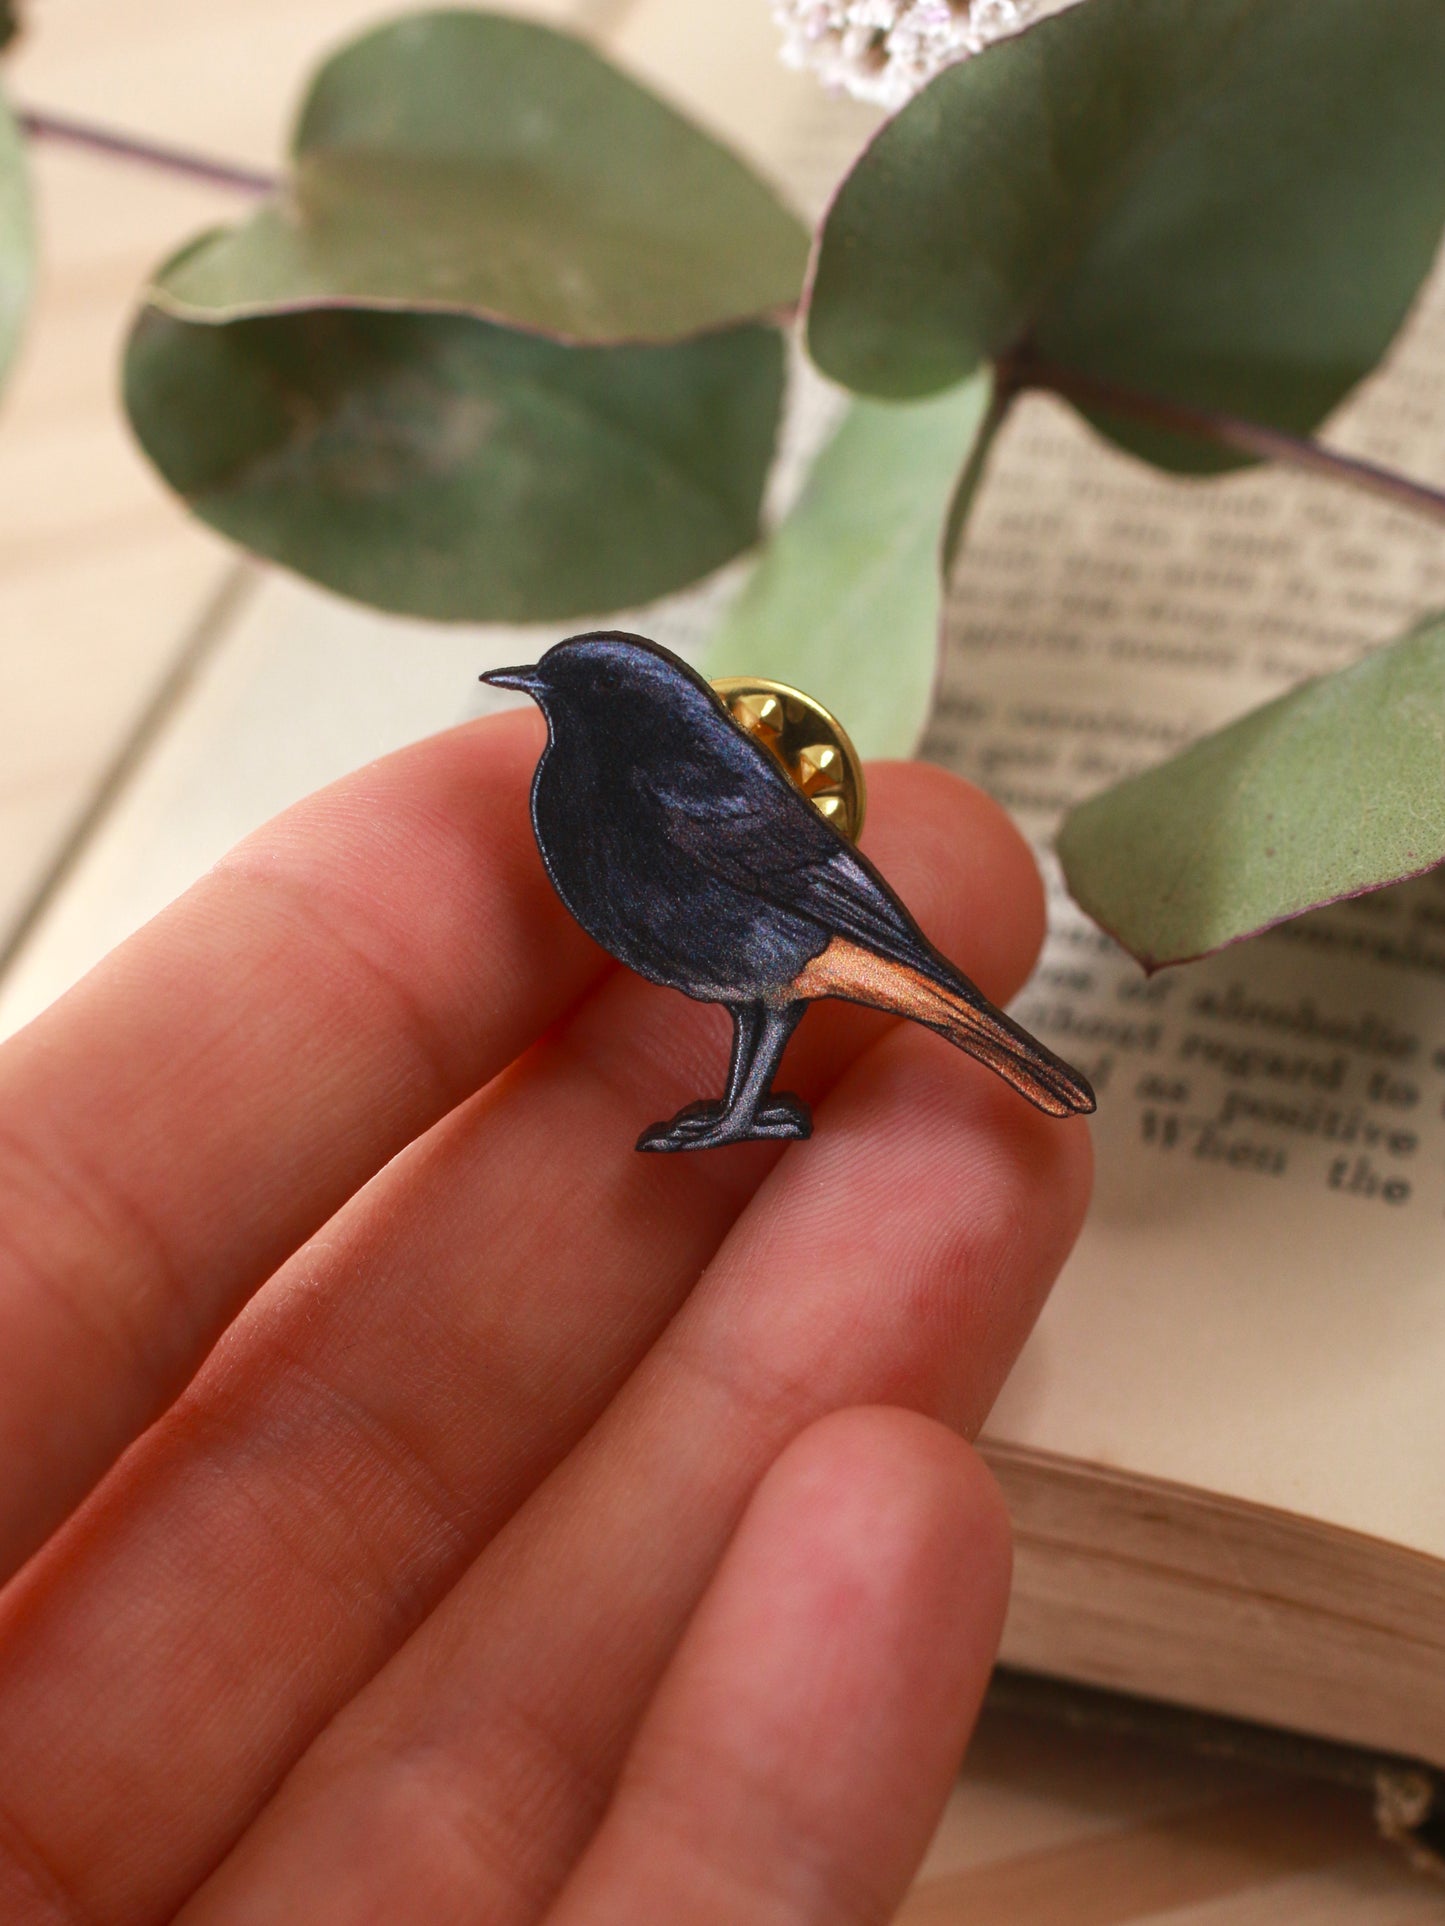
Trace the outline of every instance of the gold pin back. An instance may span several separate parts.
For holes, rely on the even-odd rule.
[[[862,760],[842,724],[816,700],[789,685],[758,677],[729,677],[715,680],[712,685],[734,720],[772,754],[792,782],[834,826],[855,843],[861,833],[866,809],[866,790]]]

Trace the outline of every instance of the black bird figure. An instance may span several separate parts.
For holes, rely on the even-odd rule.
[[[642,637],[604,631],[561,641],[534,666],[494,671],[481,680],[530,694],[544,711],[549,735],[530,791],[532,820],[545,867],[566,908],[599,944],[646,979],[728,1007],[736,1031],[723,1101],[696,1103],[643,1133],[638,1150],[681,1152],[761,1139],[806,1139],[813,1129],[807,1105],[770,1087],[787,1042],[811,1000],[831,996],[895,1013],[930,1027],[993,1069],[1040,1109],[1057,1116],[1094,1110],[1089,1083],[997,1008],[930,944],[873,866],[795,789],[775,760],[736,723],[706,681],[678,657]]]

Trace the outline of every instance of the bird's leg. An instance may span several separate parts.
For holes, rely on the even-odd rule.
[[[762,1033],[765,1007],[760,1001],[727,1006],[733,1022],[733,1036],[725,1096],[721,1102],[704,1100],[687,1105],[670,1120],[650,1127],[639,1140],[637,1149],[675,1149],[690,1147],[682,1139],[699,1137],[712,1131],[735,1104],[744,1085]]]
[[[797,1139],[811,1135],[811,1117],[806,1105],[794,1096],[772,1093],[771,1085],[786,1044],[807,1006],[803,1001],[777,1007],[757,1002],[731,1007],[735,1030],[726,1094],[722,1103],[699,1103],[687,1107],[669,1122],[653,1126],[638,1140],[638,1150],[675,1151],[713,1147],[753,1139]]]
[[[762,1035],[765,1007],[760,1003],[746,1003],[730,1007],[734,1029],[727,1081],[722,1106],[716,1107],[719,1115],[732,1109],[745,1083]]]
[[[773,1092],[771,1085],[788,1042],[806,1010],[807,1002],[799,1001],[780,1006],[759,1005],[761,1020],[749,1060],[736,1082],[730,1077],[723,1124],[734,1124],[742,1137],[805,1138],[811,1136],[812,1124],[809,1107],[796,1096]]]

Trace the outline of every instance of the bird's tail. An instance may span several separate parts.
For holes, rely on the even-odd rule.
[[[794,987],[804,997],[835,996],[897,1014],[930,1027],[996,1072],[1038,1108],[1056,1117],[1093,1112],[1097,1102],[1088,1081],[990,1002],[960,975],[952,984],[841,938],[835,938],[823,953],[808,964]]]

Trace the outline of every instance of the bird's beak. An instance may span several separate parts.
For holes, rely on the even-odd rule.
[[[500,669],[480,674],[479,681],[499,688],[520,690],[536,699],[542,687],[542,679],[535,666],[528,666]]]

